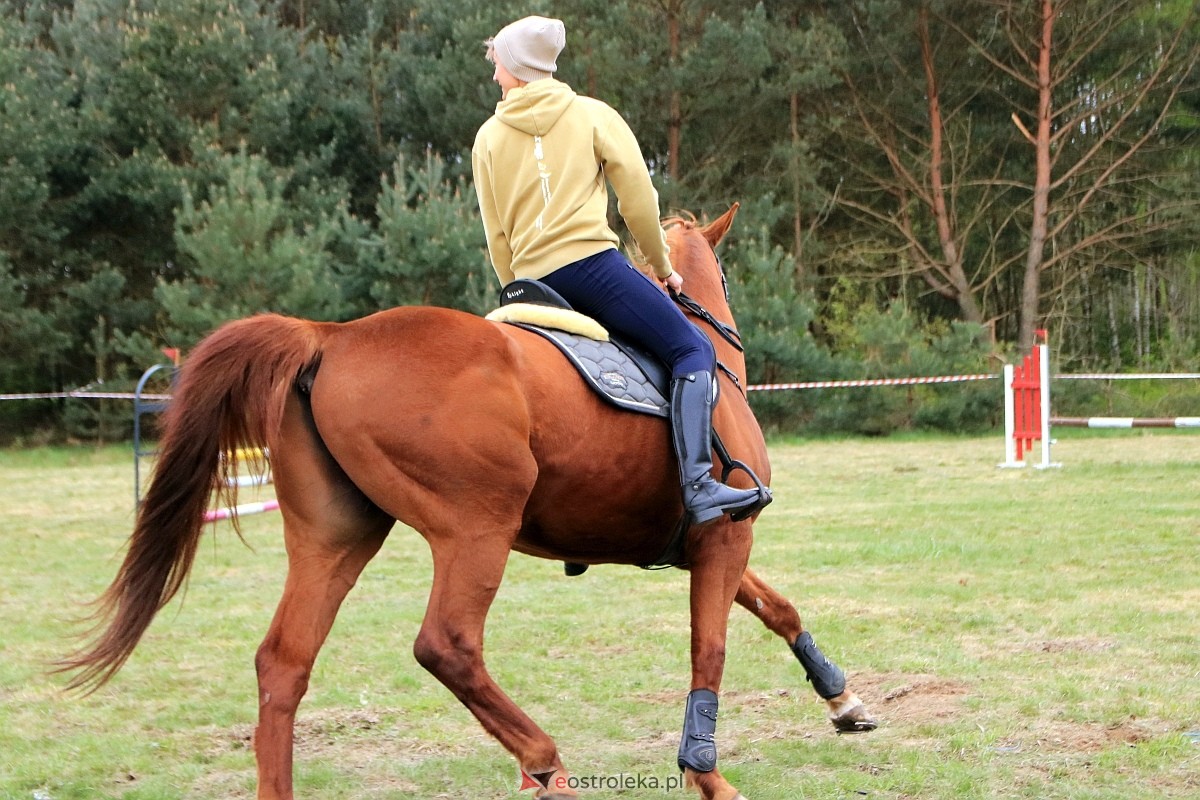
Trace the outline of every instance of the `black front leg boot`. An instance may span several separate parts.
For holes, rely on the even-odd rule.
[[[809,632],[804,630],[790,647],[804,668],[808,679],[812,684],[815,691],[824,699],[828,700],[838,696],[845,690],[846,683],[843,671],[826,657],[817,646]]]
[[[718,699],[716,693],[706,689],[697,689],[690,692],[687,699],[683,732],[678,755],[678,765],[681,771],[686,767],[704,773],[710,772],[716,768],[717,756],[715,741],[715,734],[718,709]]]
[[[684,505],[693,524],[700,525],[713,521],[728,513],[737,514],[762,503],[759,489],[737,489],[719,482],[712,477],[712,414],[714,398],[714,385],[711,373],[703,370],[671,380],[671,416],[672,438],[679,465]]]

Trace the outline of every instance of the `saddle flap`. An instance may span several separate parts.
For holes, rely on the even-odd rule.
[[[613,341],[596,341],[558,329],[551,329],[518,322],[510,323],[537,333],[558,347],[589,386],[608,402],[627,410],[662,417],[669,416],[669,375],[661,365],[646,356]]]

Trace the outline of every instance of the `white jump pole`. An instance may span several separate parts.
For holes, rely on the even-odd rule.
[[[1116,417],[1097,417],[1081,418],[1066,417],[1051,419],[1052,424],[1067,427],[1077,427],[1097,429],[1161,428],[1200,428],[1200,417],[1148,418]]]
[[[1051,421],[1051,404],[1049,354],[1047,343],[1036,346],[1040,349],[1040,418],[1041,440],[1041,462],[1034,467],[1040,469],[1061,467],[1061,464],[1051,462],[1050,450],[1052,442],[1050,429]],[[1044,330],[1041,334],[1044,342],[1045,336]]]
[[[1004,431],[1005,461],[998,466],[1002,468],[1024,468],[1024,463],[1016,459],[1015,422],[1015,396],[1013,388],[1014,368],[1012,364],[1005,364],[1003,368],[1004,414]]]
[[[272,477],[269,471],[262,474],[239,475],[235,478],[228,479],[226,486],[233,487],[243,488],[252,487],[257,487],[272,484]]]

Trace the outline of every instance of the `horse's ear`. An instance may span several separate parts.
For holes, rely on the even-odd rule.
[[[727,212],[717,219],[700,229],[700,231],[704,237],[714,249],[725,236],[729,230],[740,206],[736,201]]]

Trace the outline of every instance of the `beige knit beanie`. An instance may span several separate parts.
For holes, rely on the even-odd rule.
[[[528,82],[551,77],[557,68],[556,59],[565,45],[565,25],[561,20],[535,16],[529,16],[507,25],[494,38],[491,42],[495,58],[516,78]]]

